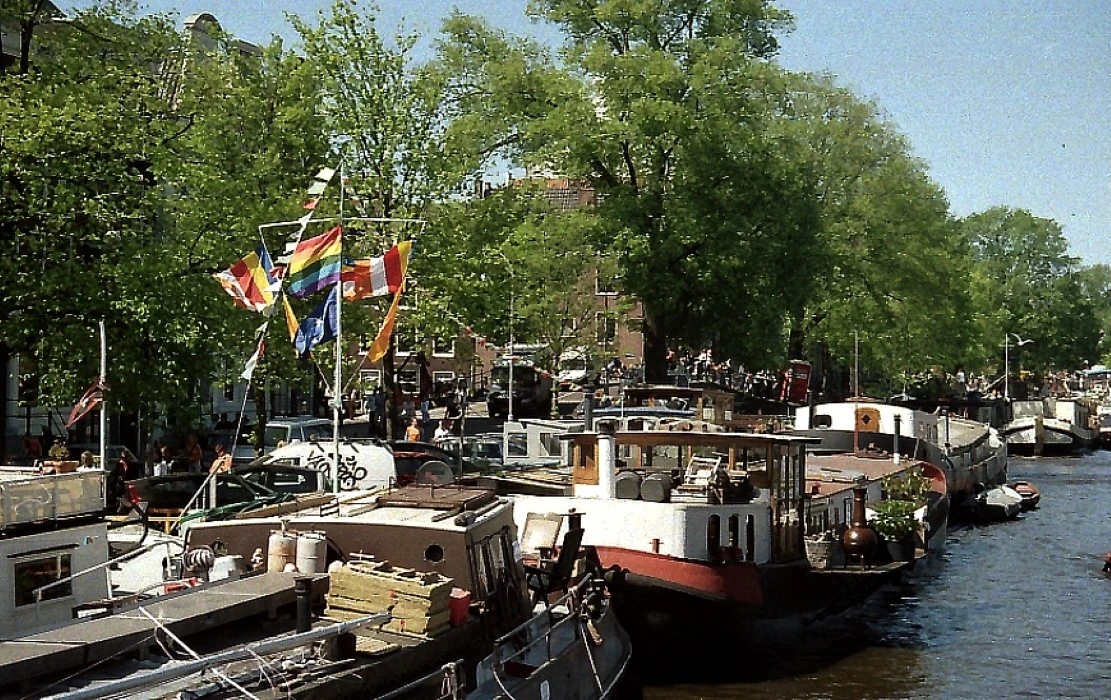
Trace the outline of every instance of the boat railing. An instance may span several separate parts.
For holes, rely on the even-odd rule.
[[[384,695],[378,696],[378,700],[394,700],[395,698],[410,697],[415,691],[422,690],[429,692],[440,692],[435,696],[436,700],[458,700],[466,696],[463,674],[463,660],[457,660],[445,664],[439,668],[423,677],[413,681]]]
[[[104,512],[106,506],[105,493],[105,475],[100,469],[52,475],[21,475],[17,478],[0,480],[0,531],[10,527],[50,521],[64,518],[99,514]]]
[[[508,664],[526,663],[530,666],[542,665],[526,660],[534,649],[543,649],[543,663],[551,661],[556,658],[568,647],[582,638],[582,630],[578,622],[584,606],[600,583],[593,575],[586,575],[562,597],[545,608],[545,614],[532,617],[498,639],[495,645],[493,663],[495,675]],[[569,624],[573,633],[553,645],[553,637]],[[511,647],[516,650],[503,658],[503,651]]]

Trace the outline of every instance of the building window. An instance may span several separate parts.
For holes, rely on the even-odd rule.
[[[15,603],[17,607],[36,603],[35,590],[71,575],[71,553],[56,553],[56,554],[42,555],[14,563]],[[41,601],[52,600],[72,596],[72,581],[66,582],[41,591]]]
[[[381,383],[381,370],[362,370],[360,373],[360,380],[364,389],[371,389],[377,386]]]
[[[451,358],[455,356],[455,343],[454,339],[447,341],[436,339],[434,339],[432,351],[434,357],[444,357]]]
[[[617,289],[615,280],[605,275],[601,271],[597,271],[595,278],[595,292],[596,296],[617,296]]]
[[[617,326],[616,318],[603,312],[596,312],[595,316],[596,338],[598,344],[607,346],[615,342]]]
[[[579,328],[579,322],[577,318],[564,318],[561,322],[561,338],[572,338],[577,335]]]

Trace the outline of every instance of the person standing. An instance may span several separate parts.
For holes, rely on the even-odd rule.
[[[187,437],[185,448],[185,456],[188,466],[189,473],[201,473],[203,468],[202,462],[203,452],[195,434],[190,433]]]
[[[153,476],[164,476],[170,473],[172,462],[172,455],[168,446],[162,446],[159,452],[158,459],[152,463]]]
[[[452,420],[448,418],[443,418],[434,432],[433,441],[437,443],[442,440],[452,436]]]
[[[411,420],[409,425],[406,430],[405,437],[407,441],[414,442],[420,441],[421,437],[421,433],[420,420],[414,416]]]

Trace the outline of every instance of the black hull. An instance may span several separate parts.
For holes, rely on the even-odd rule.
[[[711,595],[667,581],[626,571],[612,572],[606,576],[613,594],[613,606],[636,651],[636,662],[641,675],[651,674],[663,667],[710,670],[725,662],[735,667],[740,653],[757,649],[768,636],[781,637],[805,633],[805,628],[827,617],[840,614],[865,600],[888,583],[896,582],[911,563],[903,563],[818,571],[806,565],[769,567],[760,578],[767,604],[758,606],[746,605],[721,596]]]

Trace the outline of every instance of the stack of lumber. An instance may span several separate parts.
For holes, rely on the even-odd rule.
[[[352,561],[330,574],[330,590],[327,596],[327,610],[330,617],[341,620],[353,619],[368,614],[391,610],[392,620],[383,628],[391,631],[430,636],[435,636],[449,628],[450,614],[450,598],[453,580],[438,573],[424,573],[409,569],[391,566],[388,562]]]

